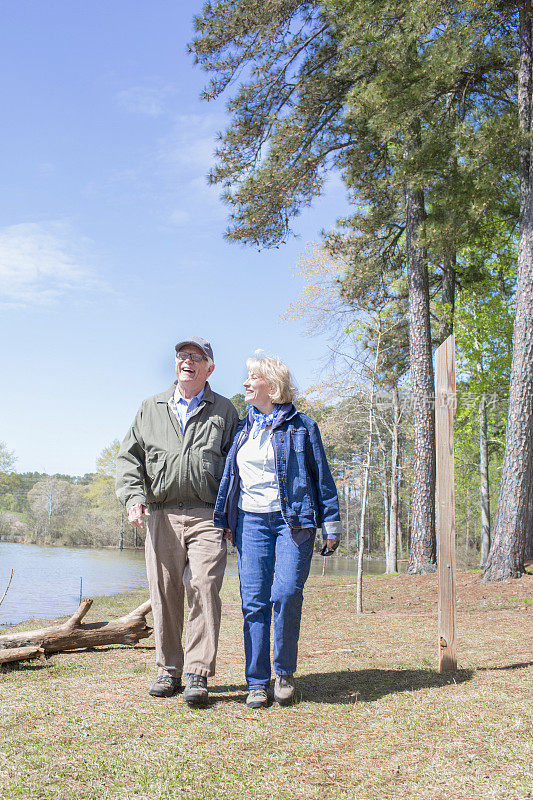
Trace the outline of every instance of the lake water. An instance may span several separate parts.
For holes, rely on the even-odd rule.
[[[81,578],[83,598],[110,595],[137,588],[147,588],[145,565],[143,551],[57,547],[46,547],[7,542],[0,542],[0,599],[5,591],[12,569],[14,573],[9,590],[0,607],[0,627],[14,624],[31,619],[51,619],[75,612],[79,603]],[[325,571],[327,575],[356,575],[356,562],[352,559],[326,558]],[[384,572],[384,563],[380,558],[365,562],[364,571],[376,574]],[[238,575],[235,554],[228,556],[227,575]],[[312,563],[311,574],[322,574],[323,558],[315,556]]]

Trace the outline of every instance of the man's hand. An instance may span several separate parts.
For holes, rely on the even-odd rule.
[[[150,516],[148,508],[140,503],[136,503],[131,506],[128,510],[128,521],[134,526],[143,529],[144,527],[144,522],[143,515]]]
[[[223,532],[223,540],[231,541],[232,537],[231,531],[229,528],[225,528]]]

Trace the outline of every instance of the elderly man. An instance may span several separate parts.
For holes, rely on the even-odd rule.
[[[208,700],[207,677],[214,675],[221,611],[220,593],[226,561],[226,544],[221,529],[213,527],[212,514],[225,461],[238,421],[238,415],[230,401],[212,391],[207,380],[214,370],[213,352],[210,343],[199,337],[191,337],[176,344],[176,382],[166,391],[144,401],[122,444],[117,461],[116,495],[126,507],[130,523],[142,528],[147,516],[146,562],[154,622],[158,675],[149,692],[154,697],[169,697],[181,689],[182,670],[186,675],[184,698],[190,706],[204,706]],[[185,654],[182,645],[184,586],[190,611],[186,627]]]

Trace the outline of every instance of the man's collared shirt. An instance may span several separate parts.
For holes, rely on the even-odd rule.
[[[205,387],[195,396],[192,399],[188,400],[182,397],[179,391],[178,384],[176,386],[173,397],[169,398],[168,405],[179,421],[183,433],[188,419],[188,418],[197,407],[201,401],[204,395]]]

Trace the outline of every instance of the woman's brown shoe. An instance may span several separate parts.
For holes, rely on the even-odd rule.
[[[274,698],[277,703],[282,706],[290,705],[294,701],[295,695],[295,682],[292,675],[282,675],[280,676],[276,676],[274,690]]]

